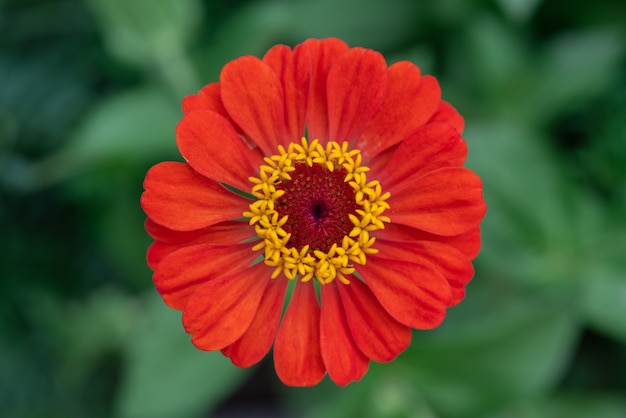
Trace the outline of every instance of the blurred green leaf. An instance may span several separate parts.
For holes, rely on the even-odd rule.
[[[554,397],[536,402],[527,402],[517,403],[506,409],[495,414],[490,414],[487,418],[623,418],[626,410],[626,400],[623,396],[606,394],[598,394],[593,393],[570,393],[560,394]]]
[[[403,372],[409,376],[436,411],[447,417],[470,416],[518,399],[536,398],[544,395],[557,383],[569,361],[578,333],[578,324],[571,305],[571,298],[561,293],[550,295],[525,295],[519,293],[513,288],[485,280],[481,283],[472,285],[468,291],[471,295],[459,306],[451,310],[442,327],[428,333],[418,332],[411,346],[400,360],[407,365]]]
[[[497,0],[503,10],[508,16],[511,20],[519,22],[524,22],[528,20],[535,11],[541,4],[542,0]]]
[[[154,87],[144,87],[122,93],[101,101],[91,112],[71,137],[66,147],[57,153],[41,161],[35,166],[36,178],[43,185],[64,179],[77,173],[81,170],[110,160],[144,162],[170,153],[175,156],[176,146],[174,132],[181,115],[178,105],[173,102],[167,94]]]
[[[539,408],[542,413],[539,417],[544,418],[562,417],[573,418],[624,418],[626,411],[626,397],[618,395],[595,394],[591,393],[582,394],[578,393],[559,396],[552,399]]]
[[[96,17],[100,22],[109,47],[113,54],[129,62],[143,65],[152,61],[153,55],[165,53],[182,47],[189,39],[200,22],[201,15],[201,4],[196,0],[135,0],[131,1],[117,0],[88,0]]]
[[[131,287],[135,289],[145,289],[151,287],[152,283],[149,279],[151,274],[146,262],[146,251],[151,241],[143,226],[146,216],[139,203],[143,174],[139,176],[125,176],[126,183],[114,182],[115,192],[106,193],[107,200],[103,203],[104,207],[102,217],[98,226],[100,242],[110,258],[114,261]]]
[[[281,397],[287,405],[287,409],[293,411],[293,416],[303,416],[307,418],[385,418],[437,418],[437,416],[420,392],[418,387],[407,377],[405,370],[408,364],[396,359],[393,364],[381,364],[370,362],[369,370],[361,381],[353,383],[346,387],[338,387],[327,377],[318,386],[304,389],[300,388],[281,387]],[[321,398],[325,402],[318,402]]]
[[[599,268],[588,272],[588,276],[581,284],[581,290],[583,297],[583,312],[586,318],[594,328],[626,343],[626,274],[623,269],[610,268],[609,266],[600,266]]]
[[[232,16],[220,23],[212,40],[193,54],[194,61],[202,75],[202,84],[217,81],[222,67],[228,62],[240,56],[247,55],[262,56],[276,41],[284,36],[294,24],[289,4],[282,2],[251,2],[240,8],[235,10]],[[198,85],[198,89],[202,86]]]
[[[181,97],[194,89],[199,82],[195,70],[187,58],[186,46],[202,20],[201,3],[197,0],[89,0],[93,10],[100,23],[109,48],[112,54],[125,61],[141,67],[151,74],[156,69],[167,86],[177,95]]]
[[[561,35],[549,43],[543,54],[543,58],[536,73],[536,80],[534,88],[528,90],[530,100],[527,104],[535,116],[534,120],[548,121],[555,116],[561,114],[567,110],[597,96],[608,89],[615,83],[620,73],[620,63],[624,56],[624,39],[619,30],[604,29],[595,31],[575,32]]]
[[[469,122],[465,133],[469,148],[468,166],[476,171],[483,179],[485,197],[488,209],[482,228],[485,237],[481,259],[502,271],[508,271],[514,278],[530,283],[570,282],[574,279],[575,263],[579,248],[585,246],[587,242],[595,242],[596,236],[574,234],[577,208],[568,205],[570,191],[556,162],[536,133],[522,126],[509,123]]]
[[[175,149],[174,133],[175,127],[182,114],[175,102],[163,92],[153,87],[146,87],[124,92],[102,101],[89,115],[70,141],[69,150],[76,159],[92,163],[108,158],[130,159],[144,161],[147,156]]]
[[[346,0],[342,1],[328,0],[322,0],[314,1],[302,0],[291,3],[293,25],[290,35],[293,39],[298,41],[312,37],[320,38],[333,36],[341,38],[353,47],[358,45],[377,49],[384,50],[410,39],[415,29],[415,22],[419,17],[419,10],[425,8],[417,2],[409,0],[390,0],[383,2],[376,0]]]
[[[59,334],[62,338],[63,350],[65,365],[65,371],[69,373],[69,377],[74,383],[81,380],[92,370],[103,355],[120,349],[136,325],[136,319],[137,308],[136,301],[130,297],[112,289],[104,289],[99,292],[94,292],[88,300],[68,304],[60,311],[61,316],[56,318],[56,324],[51,324],[51,328],[59,329]],[[48,315],[52,320],[55,315],[52,310]]]
[[[345,388],[336,388],[323,396],[326,401],[315,405],[306,416],[312,418],[409,418],[413,417],[428,418],[438,418],[415,386],[396,374],[385,373],[379,365],[372,364],[367,377],[362,381]]]
[[[238,385],[248,374],[251,370],[237,368],[218,352],[204,352],[197,349],[192,345],[185,333],[180,320],[180,313],[169,309],[155,292],[151,292],[145,303],[145,309],[139,321],[139,325],[133,338],[128,340],[126,355],[127,366],[123,375],[116,406],[117,412],[116,416],[120,418],[146,418],[201,417],[202,413],[212,409]]]
[[[458,58],[465,57],[465,52],[471,54],[466,62],[453,68],[454,72],[461,72],[468,71],[468,67],[473,69],[473,82],[478,83],[481,90],[490,94],[490,100],[485,103],[497,112],[504,106],[511,104],[508,95],[503,93],[502,89],[513,90],[518,82],[520,72],[528,58],[519,33],[490,14],[484,14],[473,19],[469,22],[466,35],[459,46],[466,48],[466,51],[459,51]]]

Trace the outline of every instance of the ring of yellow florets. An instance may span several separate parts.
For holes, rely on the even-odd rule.
[[[257,198],[243,215],[249,219],[261,241],[253,247],[254,252],[264,248],[264,263],[274,268],[271,278],[275,278],[282,272],[288,279],[292,280],[299,276],[304,283],[314,277],[322,284],[330,283],[336,278],[346,284],[350,283],[346,276],[355,272],[354,264],[366,264],[366,254],[373,254],[379,251],[372,247],[376,239],[370,236],[370,232],[384,228],[384,224],[391,220],[382,213],[390,207],[386,201],[390,196],[389,191],[383,194],[381,185],[377,180],[367,182],[366,172],[370,169],[362,164],[362,155],[358,149],[348,150],[348,143],[344,142],[340,145],[334,141],[329,142],[326,147],[321,146],[316,139],[309,143],[306,138],[302,138],[301,143],[290,143],[287,149],[282,146],[278,146],[279,153],[265,158],[266,165],[260,167],[259,177],[248,178],[253,184],[251,194]],[[292,181],[290,173],[294,172],[298,164],[306,164],[310,167],[317,163],[330,172],[343,169],[346,173],[343,181],[349,184],[353,192],[357,209],[352,213],[346,213],[352,225],[352,229],[340,241],[335,243],[328,249],[315,248],[305,245],[299,249],[290,244],[291,235],[284,228],[288,221],[288,215],[282,215],[277,211],[278,202],[285,193],[280,187],[281,183]]]

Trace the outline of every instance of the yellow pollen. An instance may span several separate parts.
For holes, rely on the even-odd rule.
[[[256,199],[243,214],[254,228],[261,241],[252,248],[254,252],[264,250],[264,263],[274,268],[271,278],[277,278],[281,273],[291,281],[299,277],[304,283],[314,277],[322,284],[327,284],[336,279],[345,284],[351,283],[348,277],[355,272],[354,264],[364,265],[368,254],[374,254],[378,252],[374,247],[375,237],[370,236],[370,232],[385,228],[384,224],[390,222],[390,218],[382,214],[390,207],[386,200],[391,196],[389,192],[384,193],[378,180],[368,181],[366,174],[370,169],[362,164],[362,156],[359,149],[348,150],[349,146],[345,141],[341,144],[331,140],[324,148],[316,139],[310,142],[304,137],[300,143],[290,143],[286,149],[282,146],[278,146],[278,153],[264,159],[265,163],[260,166],[259,176],[248,178],[252,184],[251,193]],[[290,243],[291,234],[283,228],[289,223],[289,216],[278,213],[277,206],[286,192],[279,187],[282,183],[292,181],[291,175],[301,163],[312,167],[316,163],[329,172],[343,169],[346,173],[343,181],[348,184],[354,193],[355,213],[345,213],[352,225],[352,229],[338,242],[325,251],[319,248],[311,248],[308,244],[299,249]],[[340,176],[344,172],[338,171]]]

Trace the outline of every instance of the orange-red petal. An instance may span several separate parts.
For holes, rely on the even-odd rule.
[[[462,300],[465,294],[465,287],[474,275],[474,270],[470,259],[458,250],[451,246],[443,243],[431,241],[403,242],[396,242],[379,239],[375,242],[381,256],[422,264],[426,263],[435,268],[442,273],[450,285],[452,294],[450,306],[457,304]]]
[[[451,292],[449,284],[440,272],[431,266],[389,259],[370,254],[367,260],[367,264],[356,268],[381,304],[389,314],[399,322],[410,327],[420,329],[431,329],[440,325],[445,316],[445,310],[451,299]]]
[[[184,309],[190,297],[201,285],[219,276],[246,268],[258,255],[252,251],[251,244],[225,245],[201,244],[182,248],[170,254],[159,263],[153,276],[153,280],[157,289],[169,307],[180,310]]]
[[[467,147],[465,142],[452,125],[440,123],[432,123],[420,127],[399,144],[385,166],[374,173],[386,190],[390,190],[395,185],[443,167],[461,167],[465,161],[467,153]]]
[[[306,108],[309,94],[310,78],[310,57],[309,50],[299,45],[293,51],[285,45],[277,45],[269,50],[262,59],[277,74],[282,86],[284,103],[284,121],[285,125],[284,138],[280,138],[280,143],[285,144],[289,142],[297,141],[304,136]]]
[[[338,142],[347,141],[353,144],[366,125],[379,108],[387,89],[387,68],[385,60],[380,53],[362,48],[352,48],[341,56],[329,71],[327,83],[328,113],[329,134],[328,138],[319,138],[323,145],[330,139]]]
[[[277,375],[284,384],[292,386],[313,386],[322,380],[326,372],[321,353],[320,342],[320,309],[313,282],[297,282],[284,317],[278,331],[274,345],[274,362]]]
[[[466,168],[455,167],[436,170],[416,179],[410,178],[392,188],[387,189],[392,193],[388,201],[391,208],[384,214],[391,218],[392,222],[410,226],[432,233],[446,236],[459,235],[478,225],[487,209],[482,194],[482,184],[480,178],[473,172]]]
[[[228,274],[222,274],[207,282],[196,290],[188,302],[183,313],[183,324],[187,332],[192,335],[191,341],[197,348],[208,351],[221,349],[231,344],[243,335],[250,325],[258,309],[261,299],[270,280],[268,268],[264,263],[258,263],[250,267]]]
[[[447,123],[451,125],[461,134],[464,128],[464,118],[457,112],[455,108],[451,106],[448,102],[441,101],[437,110],[430,119],[429,123]]]
[[[144,224],[147,233],[155,240],[171,245],[178,244],[193,243],[197,240],[201,239],[216,244],[233,244],[257,236],[253,229],[249,225],[247,221],[227,221],[204,228],[190,231],[178,231],[167,228],[155,222],[151,219],[147,218]]]
[[[145,192],[141,195],[141,205],[145,213],[157,223],[173,230],[182,231],[189,231],[203,228],[224,221],[241,217],[243,212],[247,209],[249,200],[229,191],[218,183],[203,176],[194,171],[189,165],[177,162],[163,162],[154,166],[148,171],[144,183]]]
[[[232,344],[222,349],[222,353],[226,356],[230,358],[233,363],[239,367],[249,367],[257,363],[269,352],[277,332],[281,317],[283,304],[288,282],[285,280],[271,280],[266,289],[256,314],[250,326],[242,336]]]
[[[219,82],[214,82],[205,86],[196,94],[192,94],[185,97],[182,102],[182,109],[185,114],[193,110],[202,109],[213,111],[226,118],[230,118],[223,104],[221,99]]]
[[[221,115],[208,110],[200,109],[190,112],[181,120],[176,129],[176,136],[177,144],[181,154],[194,169],[206,177],[235,187],[246,192],[250,187],[249,177],[257,172],[258,167],[262,160],[255,158],[257,154],[251,152],[237,134],[231,123]]]
[[[321,352],[324,363],[330,377],[338,386],[345,386],[354,381],[359,381],[368,370],[369,360],[358,348],[350,331],[338,292],[336,283],[332,283],[328,285],[321,286]]]
[[[391,65],[388,69],[388,90],[380,109],[369,123],[356,144],[362,151],[366,160],[370,159],[383,150],[405,139],[409,134],[429,120],[436,110],[440,101],[441,91],[437,80],[431,76],[421,76],[420,68],[409,62],[403,61]]]
[[[377,238],[393,241],[407,242],[416,241],[432,241],[441,242],[454,247],[471,259],[474,259],[480,251],[481,244],[480,233],[480,227],[477,226],[459,235],[451,236],[444,236],[432,234],[421,230],[404,225],[393,223],[386,224],[384,229],[376,231]]]
[[[302,47],[307,50],[310,58],[310,64],[303,62],[302,65],[310,66],[311,75],[306,120],[309,140],[318,139],[323,141],[327,140],[329,135],[328,120],[328,109],[327,82],[328,74],[332,66],[339,57],[349,49],[348,45],[344,42],[335,38],[322,39],[324,40],[310,39],[302,43]],[[301,65],[297,71],[307,71]]]
[[[219,245],[227,245],[236,244],[255,236],[254,230],[245,221],[226,221],[203,229],[182,232],[170,230],[155,223],[150,223],[146,222],[146,228],[156,240],[153,234],[158,234],[164,240],[157,240],[150,246],[147,252],[147,258],[148,264],[154,271],[164,257],[177,250],[187,246],[208,243]]]
[[[385,310],[368,287],[359,280],[353,279],[349,285],[338,286],[342,304],[351,333],[360,351],[366,356],[374,361],[383,362],[391,361],[410,344],[412,333],[409,327],[398,322]]]
[[[222,70],[220,77],[221,94],[223,103],[229,114],[236,123],[262,150],[267,155],[271,155],[276,152],[276,148],[285,138],[283,89],[276,73],[260,59],[252,56],[245,56],[229,62]]]

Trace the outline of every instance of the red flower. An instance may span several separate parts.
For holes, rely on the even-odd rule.
[[[342,386],[362,378],[370,361],[390,362],[411,343],[411,328],[432,329],[442,322],[447,308],[459,303],[474,272],[471,262],[480,248],[479,225],[485,211],[480,178],[463,166],[467,149],[461,134],[464,119],[442,98],[436,78],[421,75],[419,68],[406,61],[388,66],[380,53],[362,48],[350,48],[338,39],[308,40],[293,49],[281,45],[271,48],[262,60],[248,55],[225,65],[218,81],[183,99],[184,116],[176,130],[177,144],[187,163],[165,162],[152,167],[146,176],[141,204],[147,214],[146,229],[154,239],[147,256],[157,290],[170,307],[183,311],[183,323],[195,346],[203,350],[221,350],[236,366],[247,367],[259,362],[272,348],[277,375],[286,385],[303,386],[316,385],[327,373],[335,383]],[[294,286],[290,297],[285,300],[289,284]]]

